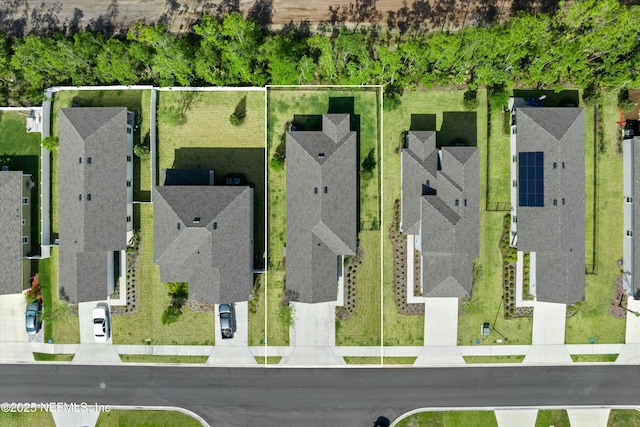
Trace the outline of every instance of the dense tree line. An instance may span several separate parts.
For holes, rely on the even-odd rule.
[[[139,23],[133,26],[124,37],[106,37],[101,34],[82,31],[72,35],[58,34],[48,38],[30,35],[20,38],[7,38],[0,34],[0,103],[6,104],[9,99],[24,102],[40,102],[44,88],[55,85],[138,84],[175,85],[194,85],[335,84],[385,84],[387,96],[392,99],[406,88],[457,85],[499,87],[513,83],[532,87],[553,89],[569,82],[594,91],[640,86],[640,7],[622,7],[617,0],[576,0],[567,5],[561,3],[556,14],[522,15],[512,18],[503,25],[467,27],[455,32],[416,33],[399,36],[374,27],[351,30],[343,26],[312,34],[305,25],[289,25],[276,32],[264,33],[259,24],[233,12],[220,19],[205,14],[188,35],[177,36],[168,32],[165,26]]]

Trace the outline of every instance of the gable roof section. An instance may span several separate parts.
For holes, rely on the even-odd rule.
[[[21,292],[23,283],[22,258],[23,251],[21,242],[22,234],[22,171],[0,171],[0,247],[2,255],[0,259],[0,294],[12,294]]]
[[[437,171],[436,181],[433,185],[436,194],[422,196],[420,202],[420,231],[423,297],[468,297],[472,289],[472,262],[479,254],[479,152],[477,147],[442,147],[441,170]]]
[[[433,186],[436,180],[438,163],[438,152],[436,148],[436,131],[414,131],[408,133],[406,142],[407,146],[401,153],[401,160],[402,170],[401,174],[402,186],[401,209],[401,231],[406,234],[418,235],[420,227],[420,199],[422,195],[435,192],[426,188],[427,181]]]
[[[126,174],[127,108],[69,108],[60,110],[60,134],[59,165],[61,186],[59,191],[60,255],[60,282],[71,302],[80,302],[106,298],[108,289],[106,272],[107,252],[124,250],[126,246]],[[105,268],[98,267],[104,263]]]
[[[253,288],[251,231],[253,226],[253,189],[246,186],[166,186],[154,187],[154,262],[159,265],[162,282],[187,282],[189,286],[189,299],[206,303],[226,303],[247,301]]]
[[[518,153],[543,152],[543,172],[544,185],[543,206],[520,206],[518,199],[517,216],[517,250],[536,252],[536,292],[538,300],[543,301],[569,304],[584,300],[585,270],[585,207],[584,110],[580,108],[552,108],[526,107],[516,109],[517,136],[516,143]]]
[[[346,114],[328,114],[323,116],[323,131],[300,131],[288,132],[286,136],[286,196],[287,288],[298,292],[300,302],[311,303],[335,301],[337,296],[338,255],[355,255],[358,213],[357,208],[357,133],[350,130],[350,116]]]

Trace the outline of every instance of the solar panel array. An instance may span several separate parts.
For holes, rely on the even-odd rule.
[[[544,156],[543,152],[520,152],[518,157],[519,173],[519,179],[518,183],[519,189],[519,206],[540,207],[544,207]]]

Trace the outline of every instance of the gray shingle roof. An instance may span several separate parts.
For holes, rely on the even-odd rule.
[[[61,287],[72,302],[80,302],[106,298],[108,290],[106,268],[108,252],[124,250],[126,246],[126,208],[127,204],[126,179],[127,108],[71,108],[60,110],[60,142],[59,155],[60,187],[59,191],[60,265],[59,271]]]
[[[153,188],[154,212],[154,261],[159,265],[162,282],[187,282],[189,286],[189,299],[207,303],[228,303],[248,300],[253,287],[252,263],[253,189],[246,186],[162,186]]]
[[[479,153],[477,147],[443,147],[439,155],[436,146],[435,132],[408,132],[407,147],[402,153],[402,203],[403,233],[420,236],[421,268],[423,291],[423,296],[432,297],[465,297],[470,295],[472,288],[472,260],[478,257],[479,247]]]
[[[438,163],[438,153],[436,149],[436,131],[415,131],[407,133],[407,147],[401,152],[402,176],[401,219],[401,231],[406,234],[418,235],[420,227],[420,197],[430,191],[425,187],[427,180],[433,186],[435,185]]]
[[[337,272],[340,255],[355,255],[357,243],[357,133],[350,130],[350,116],[346,114],[329,114],[323,116],[323,131],[300,131],[288,132],[286,136],[286,237],[287,249],[286,262],[287,268],[286,275],[287,288],[298,293],[300,302],[309,303],[333,301],[337,300]]]
[[[0,171],[0,250],[1,254],[0,259],[0,294],[8,294],[21,293],[23,286],[23,269],[22,257],[23,253],[22,242],[22,171]]]
[[[517,205],[517,249],[536,253],[536,297],[541,301],[569,304],[584,300],[585,270],[585,183],[584,135],[585,123],[583,108],[547,108],[527,107],[516,110],[517,136],[517,152],[544,152],[544,207],[528,207]]]

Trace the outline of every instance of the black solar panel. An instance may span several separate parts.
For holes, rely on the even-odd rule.
[[[544,157],[543,152],[520,152],[518,160],[519,170],[519,206],[540,207],[544,207]]]

